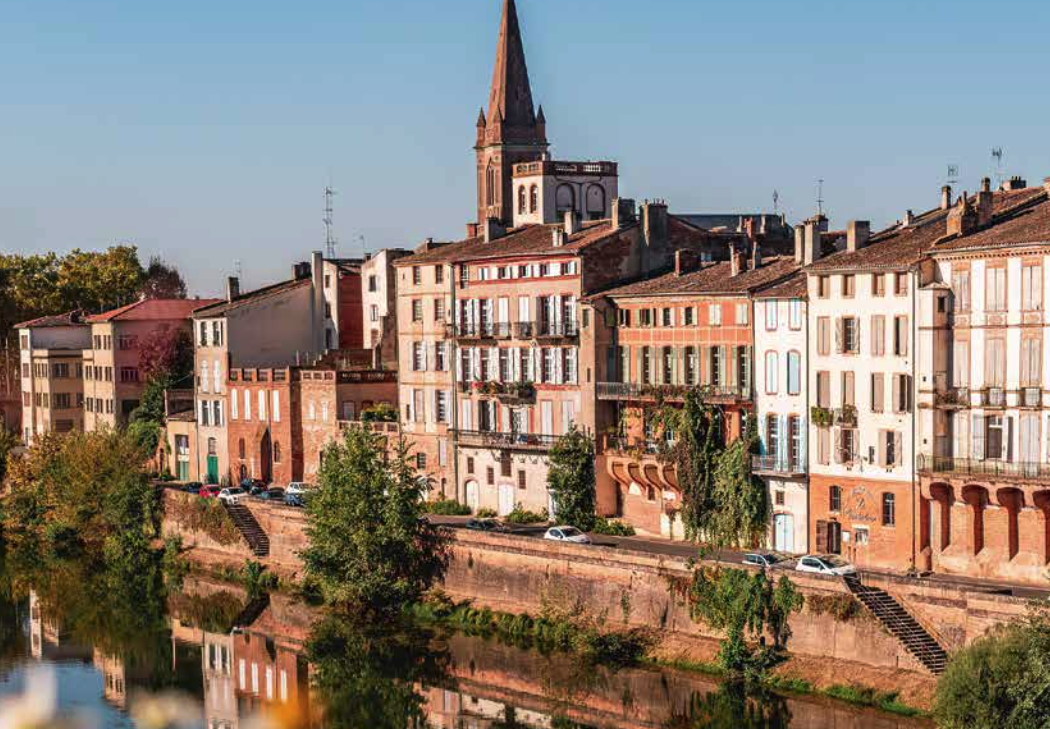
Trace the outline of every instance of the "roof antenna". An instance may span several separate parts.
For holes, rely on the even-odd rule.
[[[823,217],[823,206],[824,202],[823,195],[823,191],[824,179],[822,178],[818,180],[818,195],[817,199],[818,207],[818,215]]]
[[[335,250],[337,242],[334,236],[334,220],[333,199],[337,192],[329,184],[325,189],[324,193],[325,197],[325,206],[324,210],[325,216],[323,220],[325,227],[325,237],[326,257],[330,260],[335,259]]]
[[[947,178],[946,183],[949,185],[954,186],[958,184],[959,178],[959,169],[958,165],[952,164],[947,165]]]
[[[997,178],[1000,189],[1003,183],[1003,171],[1002,167],[1004,155],[1003,149],[1000,147],[996,147],[991,150],[991,157],[996,160],[997,166]]]
[[[773,192],[773,211],[775,215],[779,214],[779,204],[780,196],[779,191],[775,189]]]

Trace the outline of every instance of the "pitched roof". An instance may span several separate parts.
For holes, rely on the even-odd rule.
[[[209,305],[199,308],[193,312],[194,318],[209,318],[222,316],[228,312],[256,302],[282,294],[311,284],[312,278],[299,278],[285,281],[242,294],[229,301],[220,299]]]
[[[104,313],[88,317],[87,321],[91,323],[99,323],[115,321],[154,321],[186,319],[197,309],[214,303],[217,299],[145,299]]]
[[[459,263],[522,256],[554,256],[575,255],[586,248],[623,232],[636,228],[640,224],[636,221],[618,229],[613,228],[611,220],[581,222],[580,230],[570,236],[563,246],[554,247],[553,242],[553,231],[565,229],[563,223],[547,224],[529,224],[510,231],[503,237],[489,243],[478,237],[456,242],[431,244],[427,250],[396,260],[394,266],[407,266],[440,263]],[[701,229],[673,215],[668,215],[669,238],[679,244],[687,241],[694,243],[739,240],[740,234],[713,232]]]
[[[800,270],[786,279],[756,291],[753,296],[757,299],[802,299],[807,297],[807,277],[804,271]]]
[[[48,328],[68,326],[86,326],[82,310],[74,310],[63,314],[42,316],[25,322],[14,325],[14,329],[33,328]]]
[[[910,267],[931,253],[980,245],[988,245],[991,240],[1008,240],[1011,234],[1019,234],[1025,226],[1018,226],[1018,230],[1003,228],[1002,223],[1016,218],[1019,212],[1030,207],[1034,201],[1046,195],[1042,188],[1027,188],[1019,190],[999,190],[993,194],[993,221],[981,231],[963,238],[947,240],[947,220],[950,210],[936,209],[920,214],[907,226],[896,225],[874,235],[866,247],[853,252],[841,251],[818,260],[808,267],[809,271],[898,269]],[[1030,219],[1034,226],[1033,232],[1040,227],[1036,219]]]
[[[1042,244],[1050,244],[1050,195],[1044,188],[1028,188],[1014,191],[998,205],[991,225],[966,236],[943,242],[936,247],[933,253],[952,252]]]
[[[783,256],[768,259],[757,269],[745,269],[736,276],[732,276],[732,264],[728,261],[704,264],[697,270],[680,274],[672,272],[609,290],[600,295],[614,299],[647,296],[749,294],[771,284],[780,282],[798,272],[799,268],[792,257]]]

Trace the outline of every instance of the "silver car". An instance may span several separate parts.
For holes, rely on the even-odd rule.
[[[548,529],[544,536],[545,540],[556,541],[569,542],[577,544],[592,544],[591,539],[584,533],[575,527],[569,526],[558,526]]]

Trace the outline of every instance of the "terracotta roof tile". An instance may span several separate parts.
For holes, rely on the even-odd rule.
[[[801,299],[806,298],[808,292],[807,287],[807,277],[804,271],[800,270],[783,281],[777,282],[754,293],[754,297],[758,299]]]
[[[600,295],[611,298],[691,294],[708,295],[731,294],[748,294],[768,285],[780,282],[800,270],[792,257],[777,257],[766,261],[757,269],[746,269],[736,276],[731,276],[731,262],[706,263],[698,270],[679,275],[672,272],[607,291]]]
[[[68,326],[86,326],[82,310],[75,310],[63,314],[42,316],[35,319],[20,323],[14,326],[15,329],[29,328],[46,328]]]
[[[967,236],[947,241],[937,246],[933,253],[1008,247],[1050,243],[1050,199],[1043,188],[1029,188],[1025,190],[1015,191],[1008,201],[1013,204],[998,206],[992,225]]]
[[[301,278],[281,282],[249,292],[242,294],[230,301],[219,299],[208,305],[197,309],[193,313],[194,318],[205,318],[222,316],[227,312],[258,301],[306,286],[311,284],[312,278]]]
[[[214,299],[146,299],[100,314],[88,317],[87,321],[91,323],[98,323],[114,321],[150,321],[175,320],[189,318],[193,311],[218,301]]]

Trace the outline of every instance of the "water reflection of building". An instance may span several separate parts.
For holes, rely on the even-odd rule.
[[[204,710],[207,729],[237,729],[241,723],[235,696],[235,689],[233,677],[233,638],[228,634],[203,632],[203,639],[201,656],[204,686]]]
[[[72,641],[69,635],[63,632],[61,623],[52,616],[46,614],[35,591],[30,591],[29,600],[29,635],[31,656],[35,659],[59,662],[64,661],[73,661],[90,662],[93,658],[93,651],[91,647],[77,644]]]
[[[103,676],[103,695],[105,700],[122,711],[127,709],[127,691],[125,665],[122,659],[116,656],[108,655],[95,648],[93,655],[93,663],[96,669]]]
[[[501,702],[457,691],[438,688],[420,689],[425,699],[425,710],[427,717],[427,726],[433,729],[490,729],[507,727],[513,720],[513,725],[541,729],[549,729],[553,724],[553,719],[550,714],[539,711],[517,708]]]
[[[281,705],[296,707],[305,715],[308,706],[309,688],[308,667],[306,661],[294,647],[282,644],[274,637],[247,629],[231,637],[235,667],[235,693],[241,716]]]

